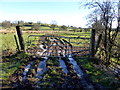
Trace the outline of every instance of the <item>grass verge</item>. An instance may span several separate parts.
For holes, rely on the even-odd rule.
[[[84,70],[88,75],[93,82],[100,84],[106,88],[120,88],[120,82],[119,78],[116,77],[113,73],[102,70],[99,66],[100,65],[96,65],[96,64],[92,62],[93,60],[91,62],[91,59],[82,59],[78,58],[77,60],[78,64],[83,68],[81,69],[85,69]]]

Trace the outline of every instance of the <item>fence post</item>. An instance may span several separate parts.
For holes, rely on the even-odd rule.
[[[25,51],[25,47],[24,42],[22,35],[22,33],[20,29],[20,28],[19,24],[17,27],[16,25],[16,29],[19,40],[20,46],[22,51]]]
[[[94,57],[95,53],[95,29],[92,29],[91,36],[91,57]]]
[[[14,36],[15,40],[18,52],[20,52],[20,51],[18,43],[16,36],[15,34]]]

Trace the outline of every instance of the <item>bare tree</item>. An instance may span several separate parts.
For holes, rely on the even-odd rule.
[[[52,20],[51,23],[51,27],[54,31],[56,26],[57,26],[57,22],[54,20]]]
[[[104,52],[104,58],[103,58],[108,65],[110,60],[110,59],[113,46],[114,46],[115,40],[119,30],[119,26],[118,25],[117,29],[114,30],[114,32],[113,34],[112,28],[113,22],[117,19],[118,15],[117,12],[118,14],[117,8],[118,10],[117,4],[118,6],[118,1],[116,0],[116,2],[115,2],[108,0],[92,0],[88,2],[83,5],[92,10],[92,13],[90,13],[89,18],[90,18],[90,22],[88,23],[91,23],[93,26],[94,27],[99,30],[101,30],[103,35],[102,40],[101,47],[102,45],[102,52]]]

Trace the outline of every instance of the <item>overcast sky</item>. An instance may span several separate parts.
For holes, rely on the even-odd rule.
[[[52,20],[55,20],[57,23],[57,25],[70,25],[80,27],[86,27],[87,22],[86,17],[89,14],[90,10],[82,8],[80,10],[80,2],[83,0],[0,0],[0,10],[1,8],[0,16],[0,20],[1,22],[5,20],[15,21],[22,20],[26,22],[29,21],[35,22],[40,21],[43,23],[51,23]]]

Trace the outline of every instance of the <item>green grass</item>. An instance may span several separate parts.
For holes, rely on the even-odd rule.
[[[90,60],[84,59],[79,59],[78,61],[80,65],[82,65],[86,68],[88,69],[87,73],[90,77],[95,83],[99,83],[106,87],[116,87],[112,84],[115,80],[116,81],[118,82],[118,81],[113,74],[106,73],[105,71],[101,71],[99,68],[94,67],[94,65]],[[2,72],[1,76],[3,77],[0,77],[4,80],[6,80],[9,76],[13,74],[15,70],[17,70],[20,66],[24,64],[25,60],[26,54],[22,54],[18,55],[19,56],[12,58],[7,58],[2,60],[4,61],[8,61],[10,62],[5,62],[1,63],[2,67],[2,70],[0,72]],[[89,32],[80,32],[64,31],[57,31],[59,32],[50,33],[52,32],[38,33],[23,33],[23,37],[26,45],[28,41],[28,36],[31,35],[48,35],[46,34],[53,35],[61,36],[72,37],[85,37],[89,38],[91,35],[91,33]],[[6,34],[2,34],[2,50],[9,50],[16,51],[16,46],[14,38],[14,34],[16,33],[8,33]],[[55,75],[60,74],[56,71],[57,67],[55,66],[54,66],[52,61],[48,60],[47,64],[48,63],[51,64],[52,67],[50,67],[52,71],[52,75],[54,73]],[[76,40],[76,41],[72,39],[71,41],[79,42],[83,42],[84,43],[88,41],[86,40]],[[52,77],[46,74],[45,78],[55,78],[53,77]],[[58,61],[54,60],[54,64],[58,65]],[[46,85],[50,83],[45,83]],[[52,31],[51,29],[50,31]],[[50,71],[49,73],[51,73]]]
[[[39,30],[53,30],[49,27],[46,27],[43,26],[39,27]],[[20,29],[28,30],[31,30],[32,28],[33,27],[29,27],[25,26]]]
[[[74,33],[70,31],[59,31],[52,33],[52,30],[51,32],[37,33],[23,33],[23,36],[25,44],[26,45],[28,41],[28,36],[31,35],[55,35],[59,36],[74,37],[79,37],[77,36],[84,37],[90,37],[90,32],[74,32]],[[1,34],[2,36],[2,50],[5,50],[14,51],[12,52],[16,51],[16,47],[17,49],[15,41],[14,36],[15,33],[10,33],[4,34],[5,33]],[[86,40],[82,40],[83,44],[85,41]],[[81,40],[77,40],[76,42],[80,41],[81,43]],[[72,41],[74,41],[73,39]],[[88,42],[87,40],[86,42]]]
[[[16,49],[17,47],[16,47],[16,43],[14,38],[15,33],[7,33],[7,34],[2,34],[2,50],[10,50],[10,51],[13,51],[13,52],[16,51]],[[23,38],[24,38],[25,44],[27,40],[27,36],[29,35],[26,33],[26,34],[23,34]],[[18,41],[18,40],[17,40]],[[19,42],[18,42],[19,43]]]
[[[21,29],[26,30],[30,30],[32,28],[30,27],[24,27],[26,26],[22,27]]]
[[[15,56],[10,58],[3,58],[3,62],[1,63],[0,64],[1,68],[2,68],[0,72],[1,72],[1,76],[0,79],[5,80],[7,80],[9,77],[10,76],[18,69],[19,69],[21,65],[25,65],[25,61],[26,63],[25,59],[28,55],[24,53],[22,53],[18,54],[15,58]]]
[[[120,83],[120,82],[115,76],[115,75],[109,72],[107,72],[103,70],[102,71],[99,67],[95,67],[95,63],[94,65],[93,62],[91,60],[87,59],[76,59],[78,60],[78,64],[82,65],[83,66],[87,69],[86,72],[89,76],[93,82],[98,83],[107,88],[117,88],[118,87],[117,83],[116,85],[112,84],[115,82]]]
[[[15,30],[16,28],[13,26],[12,26],[8,28],[0,27],[0,29],[5,29],[9,31],[11,30]]]
[[[16,46],[14,38],[14,33],[7,33],[9,34],[4,34],[0,35],[2,36],[2,50],[8,50],[9,49],[15,51],[16,50]]]
[[[41,26],[40,29],[41,30],[46,30],[50,29],[51,31],[51,28],[49,27],[45,27]]]
[[[49,68],[49,70],[47,70],[47,72],[45,74],[44,78],[41,80],[42,83],[38,84],[39,86],[42,86],[43,88],[53,88],[53,87],[51,87],[52,84],[59,85],[62,84],[64,82],[64,79],[62,78],[62,75],[64,73],[61,68],[59,67],[59,61],[58,61],[58,58],[50,58],[48,59],[47,64]],[[54,87],[54,88],[56,88]]]
[[[16,33],[9,33],[5,34],[1,34],[2,38],[1,36],[2,40],[2,50],[10,50],[15,51],[17,47],[16,46],[16,41],[15,43],[14,35],[18,36],[15,34]],[[26,44],[28,41],[28,36],[32,33],[23,33],[23,37],[25,45],[26,45]],[[34,33],[34,35],[42,35],[40,34]],[[17,38],[18,44],[19,42],[18,37]]]

